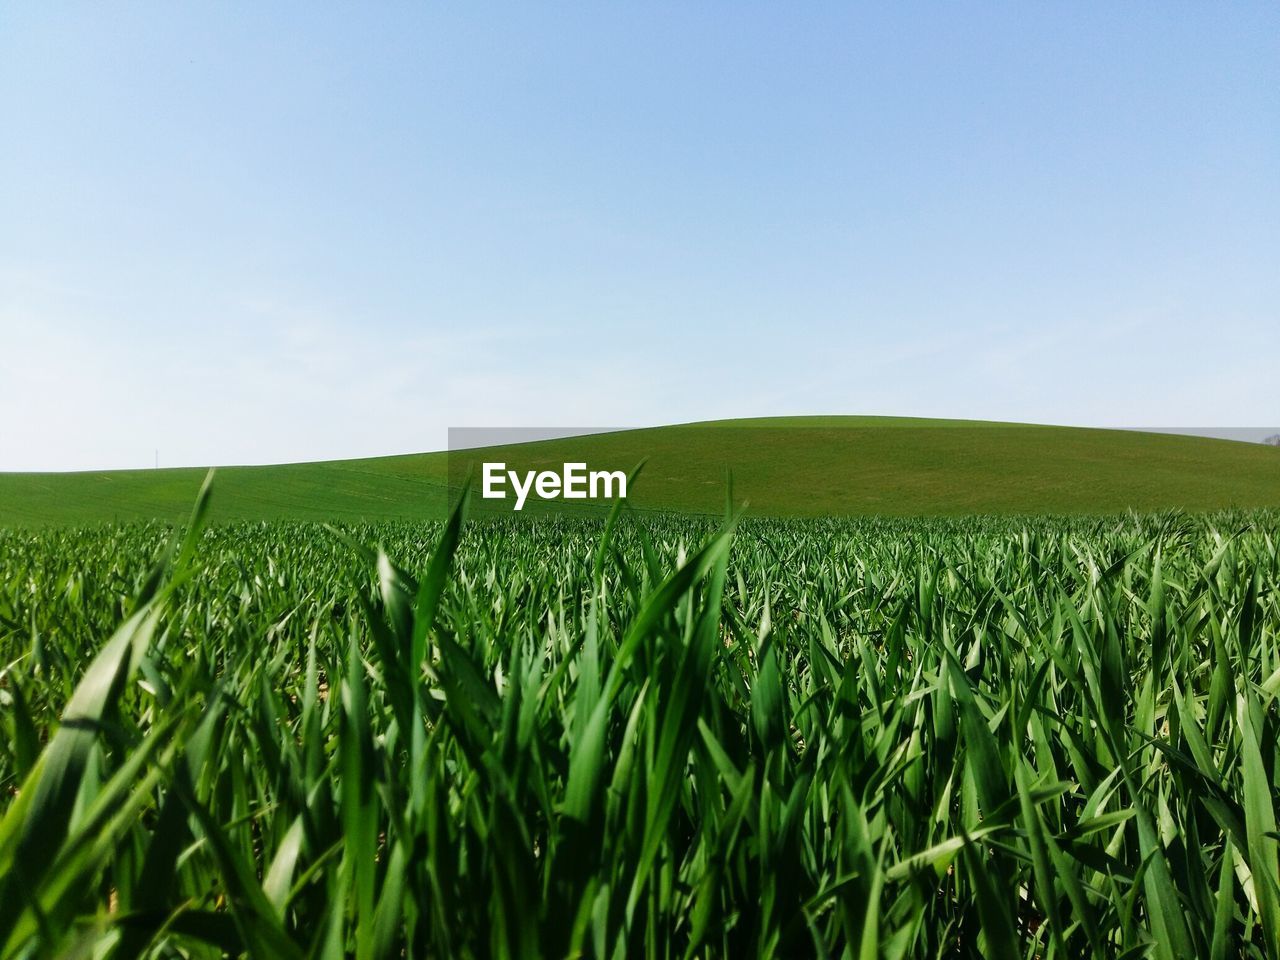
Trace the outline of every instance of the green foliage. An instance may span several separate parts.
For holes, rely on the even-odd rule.
[[[732,470],[738,499],[748,502],[750,516],[1089,514],[1177,509],[1191,511],[1280,507],[1280,450],[1261,444],[1132,431],[886,417],[797,417],[731,420],[633,430],[475,450],[329,462],[220,468],[216,520],[313,520],[318,521],[445,520],[450,492],[479,461],[501,461],[517,471],[560,469],[565,462],[587,462],[593,469],[626,470],[648,459],[644,482],[630,491],[633,506],[645,510],[718,515],[722,509],[725,471]],[[0,525],[86,524],[184,517],[205,473],[197,468],[48,474],[0,473]],[[524,511],[604,516],[608,506],[580,501],[531,499]],[[476,500],[473,509],[510,513],[512,502]]]
[[[878,957],[1275,957],[1280,940],[1276,799],[1280,791],[1280,517],[1268,513],[1060,520],[706,521],[625,514],[607,520],[558,517],[326,527],[304,524],[231,524],[191,534],[177,551],[159,524],[0,533],[0,957],[339,957]]]

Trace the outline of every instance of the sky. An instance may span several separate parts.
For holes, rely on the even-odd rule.
[[[636,426],[726,417],[819,413],[958,417],[1099,426],[1280,426],[1280,4],[708,3],[402,4],[7,4],[0,8],[0,471],[295,461],[443,449],[449,427]]]

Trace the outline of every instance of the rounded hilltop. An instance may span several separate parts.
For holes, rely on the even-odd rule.
[[[628,493],[638,508],[698,513],[722,511],[730,472],[735,501],[747,501],[751,514],[781,516],[925,515],[1085,513],[1179,509],[1198,511],[1236,507],[1280,507],[1280,455],[1263,444],[1134,431],[978,421],[852,416],[812,416],[710,421],[610,432],[449,453],[438,452],[353,460],[219,468],[213,508],[217,519],[438,519],[445,512],[451,491],[469,465],[498,459],[514,470],[557,468],[567,462],[586,462],[592,469],[629,471],[644,459],[646,467]],[[204,467],[102,472],[0,474],[0,525],[97,522],[184,516],[204,476]],[[598,511],[598,505],[559,500],[554,503],[534,502],[525,510]]]

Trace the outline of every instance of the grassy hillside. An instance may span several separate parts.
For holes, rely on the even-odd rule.
[[[713,513],[724,505],[726,471],[733,470],[735,498],[747,500],[755,514],[803,516],[876,514],[1084,513],[1175,508],[1192,510],[1280,505],[1280,450],[1251,444],[1183,436],[1075,428],[895,418],[813,417],[709,422],[620,432],[446,455],[437,453],[322,463],[221,468],[215,489],[215,516],[222,519],[374,519],[439,517],[447,503],[450,476],[456,482],[471,461],[504,460],[514,469],[557,468],[565,461],[584,460],[593,469],[630,469],[643,458],[648,462],[631,498],[639,507]],[[53,474],[0,474],[0,525],[91,522],[184,515],[198,488],[203,469],[174,469]],[[553,509],[585,509],[557,501]]]

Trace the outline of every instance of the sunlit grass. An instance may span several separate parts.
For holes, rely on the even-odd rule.
[[[301,524],[230,525],[188,538],[168,556],[159,525],[0,534],[0,691],[4,731],[0,765],[0,955],[337,957],[1044,956],[1264,957],[1280,955],[1276,821],[1280,611],[1276,514],[1076,520],[725,522],[623,516],[614,524],[564,519],[327,528]]]

